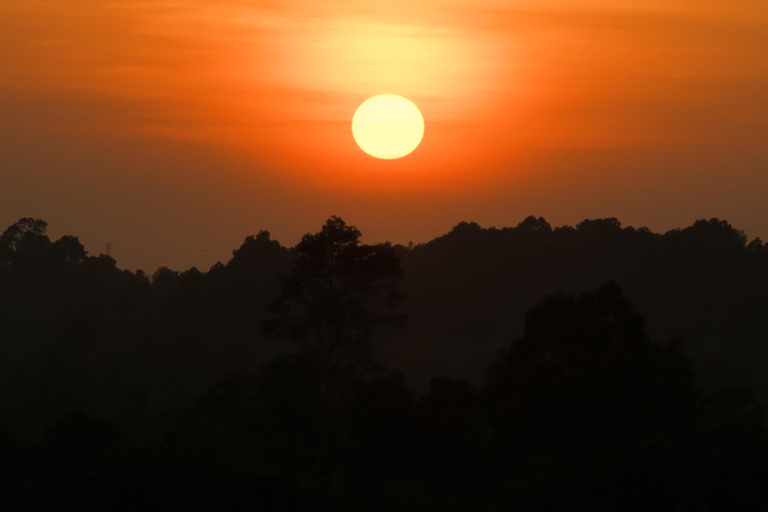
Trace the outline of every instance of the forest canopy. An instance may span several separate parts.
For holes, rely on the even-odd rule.
[[[113,257],[89,254],[74,235],[50,240],[45,221],[24,217],[0,234],[0,436],[2,488],[10,503],[52,506],[51,498],[79,500],[96,509],[145,509],[236,510],[254,506],[266,510],[396,510],[496,509],[547,510],[765,510],[768,451],[761,404],[768,398],[768,377],[762,370],[768,360],[768,248],[719,218],[661,234],[621,225],[617,218],[586,220],[575,226],[551,227],[543,218],[530,216],[515,227],[498,229],[462,222],[445,235],[413,247],[361,244],[361,232],[335,216],[293,248],[284,247],[265,231],[245,238],[230,260],[203,271],[160,268],[151,276],[119,269]]]

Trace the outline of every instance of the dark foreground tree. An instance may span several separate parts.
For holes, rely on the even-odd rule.
[[[14,256],[17,252],[26,248],[42,247],[46,247],[50,245],[50,241],[45,234],[47,227],[47,223],[39,219],[27,218],[22,218],[14,224],[8,227],[0,236],[0,263],[6,265],[10,264],[13,260]]]
[[[282,294],[267,306],[274,316],[263,325],[264,334],[281,335],[300,343],[305,350],[332,364],[358,364],[366,360],[372,328],[377,325],[404,322],[404,316],[396,312],[395,308],[404,298],[396,289],[396,285],[403,275],[399,260],[390,244],[367,245],[360,243],[361,232],[353,226],[349,226],[339,217],[331,216],[318,233],[305,235],[295,249],[296,258],[293,272],[282,280]]]
[[[484,395],[499,484],[511,502],[545,510],[671,510],[673,505],[686,509],[703,499],[694,473],[701,451],[696,426],[700,416],[692,366],[678,342],[663,344],[651,341],[644,332],[644,321],[614,283],[608,283],[595,291],[575,296],[560,294],[547,297],[527,314],[525,334],[490,367]],[[517,460],[514,470],[504,466],[511,456]]]

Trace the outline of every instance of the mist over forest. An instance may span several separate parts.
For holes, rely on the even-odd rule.
[[[768,391],[768,246],[722,220],[710,219],[664,233],[623,226],[616,218],[585,220],[575,226],[552,227],[544,218],[530,216],[515,227],[497,229],[463,221],[443,236],[416,246],[360,244],[360,232],[335,216],[290,249],[263,231],[247,236],[229,260],[205,270],[159,268],[152,276],[120,269],[109,255],[88,255],[75,235],[50,240],[43,220],[24,217],[0,235],[0,490],[14,510],[35,510],[71,501],[86,510],[537,510],[768,510],[768,446],[763,413]]]

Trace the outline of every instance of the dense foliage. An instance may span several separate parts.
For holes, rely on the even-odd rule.
[[[768,440],[759,400],[762,382],[734,378],[765,365],[768,250],[724,222],[712,219],[661,235],[620,226],[613,218],[553,229],[542,219],[530,217],[515,228],[496,230],[463,223],[443,237],[412,248],[359,244],[360,232],[333,216],[318,233],[308,235],[291,251],[263,232],[245,239],[230,261],[205,271],[159,269],[153,276],[123,271],[107,256],[89,256],[75,236],[50,241],[43,221],[23,218],[0,235],[0,490],[7,510],[37,510],[72,503],[85,510],[537,510],[653,510],[700,511],[768,509]],[[647,322],[627,297],[654,313]]]

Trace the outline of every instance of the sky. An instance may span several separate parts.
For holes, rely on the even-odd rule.
[[[24,216],[47,220],[50,236],[77,235],[91,254],[103,253],[108,241],[120,268],[152,272],[160,266],[206,269],[217,261],[227,261],[246,236],[267,230],[284,245],[292,246],[334,214],[362,230],[364,242],[421,243],[445,233],[460,221],[474,221],[485,227],[515,226],[528,215],[544,216],[552,225],[573,225],[587,218],[616,217],[624,224],[660,232],[689,225],[698,218],[721,217],[753,237],[768,239],[768,3],[764,0],[393,0],[68,0],[5,0],[0,3],[0,230]],[[421,145],[404,159],[379,160],[364,154],[352,139],[351,120],[357,107],[372,95],[394,93],[412,100],[422,112],[426,128]]]

